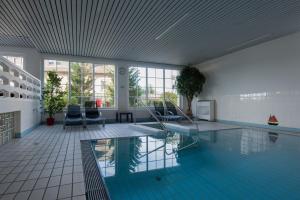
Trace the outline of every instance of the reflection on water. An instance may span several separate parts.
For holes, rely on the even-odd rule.
[[[270,142],[275,143],[276,143],[277,139],[278,139],[279,135],[278,133],[270,132],[268,132],[269,136],[269,138]]]
[[[268,147],[268,136],[267,132],[260,131],[256,131],[249,129],[244,129],[242,130],[241,141],[241,153],[247,155],[247,154],[259,152],[266,151]]]
[[[125,138],[120,138],[97,140],[94,144],[95,153],[103,175],[105,177],[128,174],[175,167],[180,165],[180,153],[176,151],[176,150],[194,142],[197,138],[203,141],[208,141],[211,143],[217,143],[218,132],[207,132],[202,134],[190,135],[175,133],[167,137],[157,136],[149,136]],[[248,129],[240,129],[240,153],[243,155],[248,155],[253,153],[264,152],[268,150],[272,144],[276,143],[279,136],[277,133]],[[221,137],[221,143],[218,143],[219,146],[226,145],[228,150],[233,151],[235,147],[232,144],[232,140],[235,140],[239,138],[225,138]]]
[[[271,132],[267,132],[263,130],[262,130],[242,129],[241,140],[241,154],[243,154],[247,155],[253,153],[263,152],[269,149],[271,143],[275,143],[278,138],[279,137],[277,133]]]
[[[180,134],[175,134],[175,135],[166,139],[162,139],[149,136],[142,137],[138,138],[132,138],[130,153],[131,160],[138,160],[134,163],[128,163],[131,164],[130,168],[130,172],[132,173],[151,170],[164,168],[168,167],[172,167],[178,165],[175,153],[172,153],[173,149],[177,148],[180,142]],[[171,152],[168,156],[167,152]],[[134,146],[135,148],[131,147]]]
[[[172,150],[179,147],[181,142],[185,139],[178,134],[174,134],[173,136],[166,139],[156,138],[152,136],[136,137],[128,138],[112,139],[98,140],[94,145],[95,153],[103,175],[104,177],[113,176],[120,174],[129,173],[133,173],[152,170],[176,166],[180,163],[177,162],[176,155]]]
[[[140,199],[233,199],[299,199],[300,194],[299,185],[300,177],[299,173],[300,165],[299,155],[300,151],[300,137],[257,130],[245,129],[234,129],[190,135],[176,133],[166,138],[149,136],[126,138],[98,140],[94,145],[96,155],[108,190],[113,200]],[[181,151],[175,151],[194,141],[196,137],[201,138],[200,142],[196,145]]]
[[[105,140],[97,140],[97,141],[94,145],[94,151],[97,158],[99,164],[101,168],[101,171],[104,176],[114,176],[115,174],[115,145],[116,139],[109,139]]]
[[[157,136],[149,136],[125,138],[119,138],[98,140],[93,144],[95,153],[103,176],[106,177],[122,175],[168,168],[179,166],[180,164],[179,154],[176,150],[191,144],[196,140],[195,138],[213,142],[216,142],[216,133],[214,132],[201,134],[187,135],[176,133],[171,134],[167,137]]]

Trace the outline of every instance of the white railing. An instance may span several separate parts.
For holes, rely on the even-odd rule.
[[[5,58],[1,56],[0,57],[0,97],[7,98],[29,99],[36,100],[40,100],[41,96],[41,81],[26,71],[18,67]]]

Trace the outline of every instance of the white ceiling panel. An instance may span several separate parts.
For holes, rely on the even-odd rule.
[[[0,46],[34,47],[42,53],[98,57],[173,64],[180,64],[197,63],[235,51],[282,36],[295,32],[300,31],[300,0],[294,0],[173,0],[47,0],[0,0]]]

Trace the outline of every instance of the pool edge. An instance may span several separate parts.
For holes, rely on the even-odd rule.
[[[99,200],[97,199],[106,200],[111,200],[104,180],[99,166],[96,160],[96,157],[93,150],[92,149],[92,140],[83,140],[81,141],[80,142],[81,146],[82,162],[84,179],[85,191],[85,195],[87,200]]]

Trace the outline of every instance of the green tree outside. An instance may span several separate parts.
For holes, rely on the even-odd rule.
[[[161,101],[162,100],[167,100],[165,101],[171,100],[171,102],[173,102],[177,104],[178,102],[178,95],[176,93],[172,92],[166,92],[160,96]]]
[[[71,62],[71,74],[70,72],[71,77],[71,81],[70,85],[71,89],[70,96],[71,96],[70,100],[70,104],[83,104],[86,100],[90,100],[90,99],[93,95],[93,84],[92,69],[92,65],[88,63],[81,63]]]
[[[132,107],[136,106],[136,103],[137,99],[135,98],[141,97],[145,92],[139,85],[140,77],[140,73],[138,69],[139,68],[130,67],[128,71],[129,77],[129,105]]]
[[[106,87],[105,89],[106,99],[107,97],[106,101],[108,101],[112,107],[112,105],[115,105],[115,74],[114,72],[115,70],[111,68],[105,68],[105,70],[106,76],[110,78],[111,80],[107,86]]]

